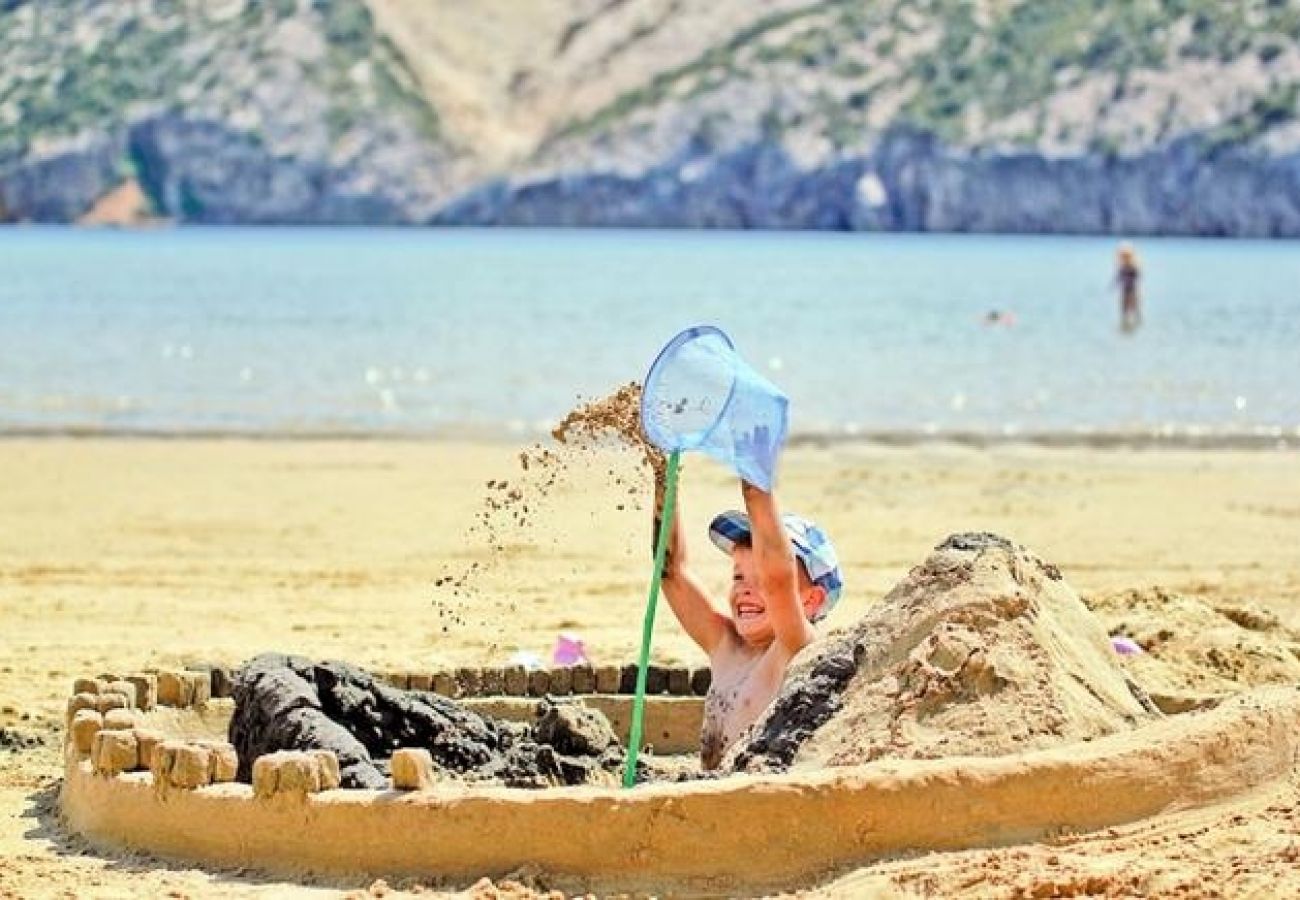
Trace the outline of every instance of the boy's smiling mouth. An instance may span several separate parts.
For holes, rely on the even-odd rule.
[[[765,612],[765,606],[758,602],[746,600],[741,600],[736,603],[735,610],[735,617],[739,620],[760,618]]]

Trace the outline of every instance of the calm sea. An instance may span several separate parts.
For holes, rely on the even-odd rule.
[[[794,432],[823,435],[962,433],[989,436],[1127,434],[1300,436],[1300,243],[1146,239],[1137,244],[1144,266],[1145,326],[1123,335],[1111,280],[1115,242],[1107,239],[611,231],[186,229],[146,231],[0,228],[0,432],[529,434],[546,428],[574,405],[641,376],[663,342],[687,324],[714,323],[728,331],[748,360],[790,394]],[[985,323],[993,309],[1013,317],[1010,324]]]

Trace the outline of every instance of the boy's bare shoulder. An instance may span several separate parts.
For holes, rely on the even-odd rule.
[[[761,670],[782,677],[793,656],[778,642],[774,641],[765,647],[755,649],[746,644],[732,628],[727,639],[723,641],[710,659],[714,682],[725,684],[737,680],[747,680]]]

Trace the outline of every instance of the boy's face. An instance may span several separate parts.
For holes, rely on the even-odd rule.
[[[738,544],[732,549],[733,573],[729,600],[733,622],[740,637],[748,643],[755,644],[769,643],[776,637],[768,615],[767,602],[761,591],[760,583],[752,549],[746,545]],[[821,602],[822,589],[812,585],[802,565],[796,564],[800,602],[806,616]]]

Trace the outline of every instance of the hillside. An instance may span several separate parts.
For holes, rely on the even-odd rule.
[[[723,0],[705,5],[676,0],[237,0],[138,0],[6,0],[0,7],[0,212],[10,219],[71,220],[125,182],[137,180],[150,212],[188,221],[554,224],[1300,235],[1300,4],[1293,0],[1132,0]]]
[[[137,179],[160,214],[204,222],[344,221],[410,221],[433,212],[451,173],[436,113],[424,99],[402,57],[376,29],[362,0],[338,0],[317,4],[285,0],[257,3],[240,0],[38,0],[0,2],[0,205],[11,218],[62,221],[80,216],[91,203],[126,180]]]

